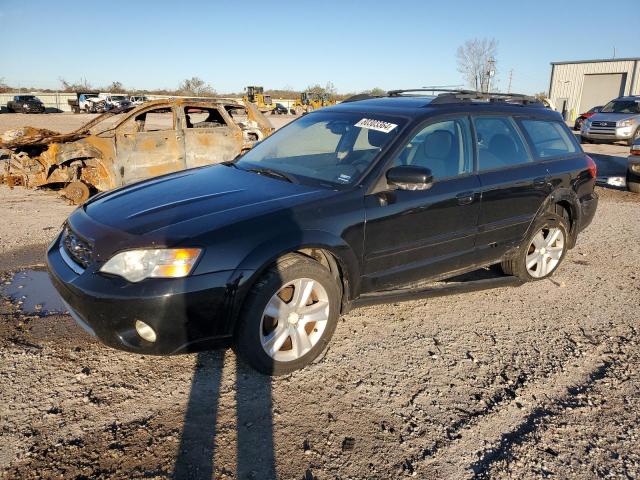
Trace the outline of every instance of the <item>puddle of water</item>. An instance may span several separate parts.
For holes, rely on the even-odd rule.
[[[55,289],[50,280],[46,271],[34,270],[26,270],[16,273],[12,279],[8,284],[0,285],[0,292],[8,297],[14,302],[21,302],[20,307],[23,312],[29,314],[49,315],[59,313],[65,313],[67,310],[61,298]]]

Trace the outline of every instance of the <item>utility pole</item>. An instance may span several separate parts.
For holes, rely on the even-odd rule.
[[[507,93],[511,93],[512,80],[513,74],[513,69],[511,69],[509,73],[509,78],[508,89]]]
[[[487,78],[486,93],[490,93],[491,91],[491,79],[495,74],[495,66],[496,60],[492,57],[491,56],[488,60],[488,64],[487,73],[486,71]]]

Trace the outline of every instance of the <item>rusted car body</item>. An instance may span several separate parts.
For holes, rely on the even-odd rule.
[[[153,101],[124,110],[107,112],[73,132],[66,134],[28,127],[6,132],[0,136],[0,180],[11,185],[23,185],[27,187],[38,187],[49,185],[65,185],[65,195],[79,204],[87,199],[91,190],[103,191],[148,178],[184,169],[231,160],[270,134],[273,130],[269,122],[252,103],[232,99],[175,99]]]

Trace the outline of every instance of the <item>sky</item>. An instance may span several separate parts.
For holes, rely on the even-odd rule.
[[[426,85],[458,85],[464,83],[456,64],[455,52],[467,39],[489,37],[498,40],[497,67],[498,88],[506,92],[509,74],[513,70],[511,92],[534,93],[548,90],[551,61],[611,58],[615,47],[616,57],[640,57],[640,32],[633,22],[619,21],[621,12],[637,12],[638,0],[598,1],[468,1],[430,2],[426,0],[359,1],[355,0],[291,1],[150,1],[0,0],[0,79],[14,87],[60,88],[60,77],[74,83],[84,78],[95,87],[119,81],[128,89],[176,88],[183,79],[198,76],[222,93],[241,92],[246,85],[263,85],[266,89],[291,88],[300,90],[310,85],[332,82],[340,93],[356,92],[377,87],[387,89],[420,87]]]

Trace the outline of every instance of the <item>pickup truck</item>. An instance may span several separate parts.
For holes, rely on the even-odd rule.
[[[45,113],[45,107],[42,101],[33,95],[18,95],[13,97],[14,98],[7,103],[7,110],[11,113]]]

